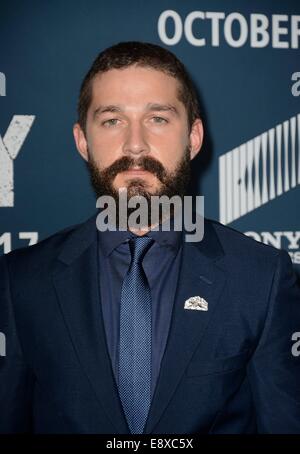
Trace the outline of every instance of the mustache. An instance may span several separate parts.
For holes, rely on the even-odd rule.
[[[137,166],[144,170],[149,172],[153,174],[163,183],[167,177],[167,173],[161,163],[152,157],[144,156],[137,159],[132,158],[127,156],[123,156],[123,157],[117,160],[108,167],[102,171],[102,174],[105,179],[107,177],[114,178],[118,173],[129,170]]]

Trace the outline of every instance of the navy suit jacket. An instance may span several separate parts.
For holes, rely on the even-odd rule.
[[[243,433],[300,433],[300,358],[292,354],[292,334],[300,330],[300,295],[288,253],[259,243],[230,228],[206,219],[204,239],[200,243],[184,242],[183,252],[169,334],[158,380],[145,429],[146,434]],[[6,356],[0,357],[0,432],[69,433],[90,433],[123,434],[129,433],[114,378],[106,342],[98,283],[95,215],[83,224],[68,228],[33,246],[14,251],[0,258],[0,331],[6,335]],[[186,298],[199,295],[208,302],[208,311],[183,309]]]

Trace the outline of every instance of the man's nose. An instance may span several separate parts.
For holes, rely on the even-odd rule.
[[[125,140],[123,148],[124,153],[127,154],[138,155],[142,153],[149,153],[149,147],[146,139],[145,132],[142,125],[137,121],[129,126],[127,131]]]

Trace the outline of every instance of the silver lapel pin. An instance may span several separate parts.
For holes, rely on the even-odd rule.
[[[194,296],[189,298],[185,301],[184,308],[184,309],[193,310],[209,311],[208,310],[208,305],[207,301],[203,298],[199,296]]]

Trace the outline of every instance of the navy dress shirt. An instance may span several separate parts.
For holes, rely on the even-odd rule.
[[[142,265],[147,277],[151,292],[152,302],[152,366],[151,395],[153,396],[168,336],[179,270],[182,248],[182,232],[173,230],[169,231],[153,230],[148,232],[147,236],[153,238],[154,242],[144,257]],[[118,382],[119,333],[121,289],[124,277],[130,265],[131,257],[128,240],[137,236],[129,231],[108,231],[98,232],[98,252],[100,275],[100,296],[108,349],[117,386]]]

